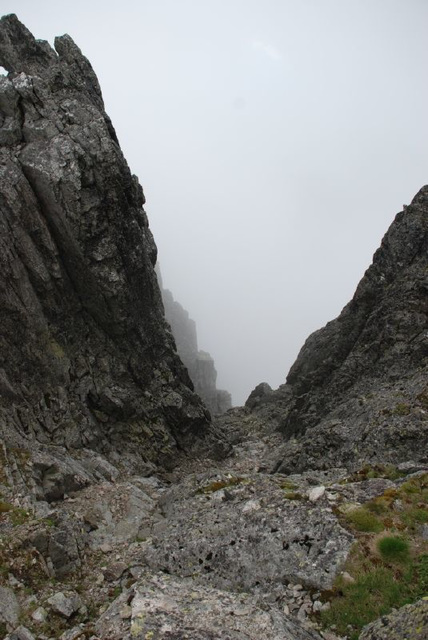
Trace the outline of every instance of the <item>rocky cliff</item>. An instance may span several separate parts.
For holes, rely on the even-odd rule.
[[[392,225],[354,297],[339,318],[309,338],[283,387],[276,391],[259,384],[244,407],[228,411],[212,424],[175,350],[154,271],[156,252],[143,207],[144,196],[136,178],[131,176],[102,103],[101,93],[91,66],[68,36],[56,38],[56,53],[47,43],[36,41],[14,15],[0,21],[0,62],[10,73],[0,78],[0,262],[1,268],[0,409],[0,636],[10,640],[352,640],[420,640],[428,635],[428,554],[427,373],[427,234],[428,188],[424,188]],[[190,352],[196,347],[196,335],[184,314]]]
[[[188,312],[174,298],[172,293],[161,285],[161,290],[165,311],[165,316],[171,327],[176,343],[178,353],[187,369],[194,386],[195,391],[203,400],[212,415],[220,415],[232,407],[232,400],[229,392],[217,389],[216,383],[217,377],[214,360],[209,353],[198,349],[196,322],[190,318]],[[158,270],[158,279],[160,275]]]
[[[96,449],[116,459],[126,450],[128,463],[170,463],[179,448],[186,447],[206,431],[210,420],[183,367],[164,319],[162,302],[154,269],[157,253],[145,212],[143,190],[127,166],[112,125],[105,112],[100,88],[92,67],[68,35],[56,38],[54,51],[46,42],[36,40],[14,15],[3,17],[0,27],[0,63],[10,74],[0,77],[0,197],[1,341],[0,345],[1,433],[5,442],[16,448],[33,448],[36,443],[75,449]]]
[[[396,463],[405,460],[428,461],[428,388],[427,384],[428,346],[428,187],[423,187],[408,206],[397,215],[374,256],[372,264],[360,282],[353,298],[338,317],[308,338],[288,375],[285,385],[274,393],[260,385],[249,399],[249,406],[276,421],[286,440],[283,457],[276,467],[282,471],[312,468],[327,468],[333,465],[357,466],[369,461]]]

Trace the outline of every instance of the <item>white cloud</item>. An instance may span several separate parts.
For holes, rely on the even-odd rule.
[[[263,52],[266,55],[271,59],[277,61],[282,59],[282,54],[273,46],[269,44],[259,40],[253,41],[252,45],[253,49]]]

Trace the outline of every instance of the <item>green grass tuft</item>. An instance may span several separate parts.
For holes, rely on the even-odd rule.
[[[410,553],[408,541],[400,537],[394,536],[385,536],[378,541],[377,546],[383,560],[393,562],[408,563],[410,559]]]
[[[374,532],[376,533],[382,531],[384,527],[383,523],[373,514],[370,511],[363,507],[352,510],[353,511],[347,512],[346,517],[351,524],[357,531],[364,532]]]
[[[375,619],[389,612],[392,607],[400,606],[409,601],[408,597],[403,599],[403,585],[395,579],[394,572],[381,566],[359,576],[354,583],[350,583],[342,586],[339,596],[332,601],[330,610],[321,613],[322,622],[328,626],[335,625],[340,635],[347,635],[350,640],[357,640],[363,626]]]

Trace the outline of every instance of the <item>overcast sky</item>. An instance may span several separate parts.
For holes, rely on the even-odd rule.
[[[137,174],[146,194],[149,220],[157,242],[164,283],[197,322],[199,346],[215,357],[219,386],[231,391],[235,405],[243,403],[254,386],[263,380],[275,387],[282,383],[307,335],[335,317],[350,298],[394,216],[428,180],[428,0],[126,0],[116,1],[0,0],[1,14],[15,12],[36,37],[53,41],[54,36],[69,33],[92,63],[100,81],[107,108],[132,171]]]

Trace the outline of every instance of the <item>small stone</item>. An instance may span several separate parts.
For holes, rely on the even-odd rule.
[[[283,607],[283,613],[288,616],[290,614],[290,610],[288,605],[286,604],[284,604]]]
[[[15,629],[12,633],[7,636],[10,640],[35,640],[34,636],[27,628],[23,626],[19,626],[19,627]]]
[[[47,600],[48,603],[51,607],[54,612],[68,619],[79,610],[82,605],[82,602],[78,594],[74,592],[68,592],[67,595],[62,592],[58,592]]]
[[[322,605],[321,611],[328,611],[331,607],[331,606],[330,602],[327,602]]]
[[[355,579],[347,572],[345,571],[341,573],[342,577],[342,578],[345,583],[355,583]]]
[[[321,485],[308,490],[308,497],[311,502],[315,502],[321,498],[324,494],[326,489],[325,490],[325,486]]]
[[[312,608],[314,612],[318,612],[322,610],[323,604],[321,601],[317,600],[316,599],[313,603]]]
[[[104,572],[104,577],[107,581],[112,582],[119,580],[128,567],[127,563],[121,562],[116,562],[108,567]]]
[[[298,620],[303,621],[301,622],[305,621],[308,613],[308,607],[306,604],[302,604],[298,611],[297,616]]]
[[[23,586],[22,583],[17,580],[13,574],[9,574],[8,577],[8,582],[11,587],[15,587],[19,588]]]
[[[132,609],[129,605],[125,605],[120,611],[120,617],[122,620],[126,620],[131,618],[132,614]]]
[[[73,628],[64,632],[60,637],[59,640],[75,640],[82,639],[82,640],[86,637],[84,633],[84,626],[85,625],[81,624]]]
[[[112,546],[106,543],[102,543],[104,544],[100,545],[100,550],[104,553],[108,553],[112,551]]]
[[[252,500],[247,501],[244,505],[242,509],[242,513],[248,513],[256,511],[260,509],[261,507],[260,502],[257,500],[252,499]]]
[[[48,613],[43,607],[39,607],[33,612],[31,617],[34,621],[38,623],[42,623],[46,620]]]
[[[428,540],[428,524],[422,524],[419,530],[419,534],[422,538],[424,540]]]
[[[15,626],[18,622],[20,614],[20,607],[15,595],[13,591],[9,588],[0,586],[0,622],[3,621],[13,626]]]
[[[139,565],[135,565],[129,569],[131,576],[136,579],[140,578],[143,572],[143,567]]]

